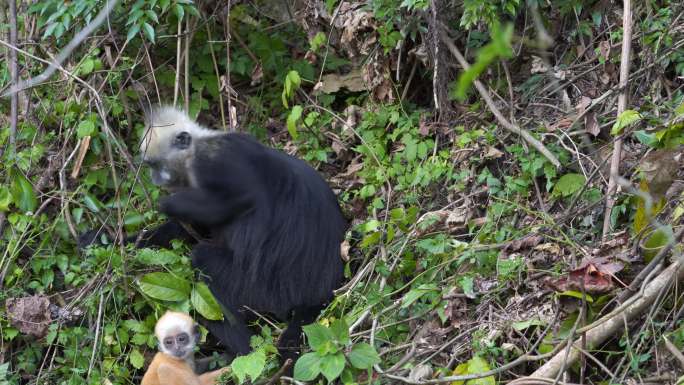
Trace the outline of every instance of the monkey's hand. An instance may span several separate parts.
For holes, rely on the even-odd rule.
[[[229,222],[234,218],[252,209],[253,203],[252,198],[245,195],[238,197],[232,197],[229,199],[202,189],[185,189],[168,196],[161,198],[159,204],[159,210],[170,217],[184,222],[195,223],[204,226],[210,227],[225,224]]]

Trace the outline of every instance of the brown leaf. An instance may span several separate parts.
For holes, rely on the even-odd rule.
[[[7,314],[11,325],[17,328],[21,333],[39,338],[44,337],[47,333],[51,318],[49,308],[49,301],[47,297],[37,296],[14,298],[8,298],[6,301]]]
[[[262,79],[264,75],[263,70],[261,63],[257,63],[257,64],[254,68],[251,74],[251,81],[250,85],[253,86],[260,84]]]
[[[329,74],[323,76],[321,82],[316,85],[315,90],[322,93],[329,94],[337,92],[343,87],[352,92],[358,92],[367,90],[363,77],[362,70],[356,69],[345,75]]]
[[[586,110],[591,104],[592,103],[592,99],[586,96],[582,96],[579,101],[577,105],[575,107],[576,110],[579,115],[583,114]]]
[[[594,112],[590,112],[585,115],[584,121],[585,119],[585,131],[595,137],[596,136],[600,133],[600,127],[597,120],[596,115]]]
[[[582,292],[583,290],[588,294],[603,294],[609,292],[614,289],[614,285],[612,276],[624,267],[620,262],[612,262],[607,258],[592,258],[584,261],[578,268],[571,271],[564,277],[553,279],[547,279],[546,284],[553,289],[562,292],[568,290]]]
[[[348,240],[346,240],[341,243],[340,250],[340,254],[343,261],[348,262],[349,260],[349,256],[350,244]]]
[[[599,43],[598,46],[601,57],[607,61],[609,59],[611,48],[610,43],[608,40],[604,40]]]

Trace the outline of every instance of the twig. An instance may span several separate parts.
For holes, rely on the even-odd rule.
[[[94,19],[73,38],[55,58],[44,72],[39,75],[19,84],[14,85],[7,91],[0,96],[4,97],[15,94],[19,91],[33,87],[45,81],[57,70],[61,68],[63,62],[68,58],[72,51],[96,29],[102,24],[119,0],[110,0],[107,4]],[[16,43],[11,45],[16,47]]]
[[[225,31],[226,45],[226,85],[228,96],[228,128],[229,132],[234,132],[237,124],[234,122],[232,110],[233,111],[231,98],[232,90],[231,79],[230,75],[231,67],[230,48],[231,34],[230,20],[231,12],[231,0],[227,0],[227,11]],[[259,61],[255,61],[255,65],[259,65]]]
[[[180,78],[181,60],[182,38],[181,32],[182,28],[182,19],[179,19],[177,23],[177,33],[176,58],[176,74],[174,84],[174,94],[173,105],[176,106],[177,104],[180,85]]]
[[[218,64],[215,53],[213,48],[213,44],[208,44],[216,77],[217,83],[220,84],[220,76],[218,68]],[[219,105],[223,130],[225,131],[227,130],[226,121],[225,111],[224,109],[222,92],[218,92],[219,101]],[[211,30],[208,24],[205,24],[208,38],[210,40],[212,39]],[[229,98],[229,106],[230,104],[230,96]]]
[[[292,364],[293,363],[292,359],[288,358],[284,363],[280,369],[275,373],[275,375],[265,382],[257,382],[253,385],[272,385],[279,381],[281,379]]]
[[[623,36],[621,57],[620,64],[620,78],[619,85],[621,90],[618,96],[617,116],[619,117],[627,108],[628,96],[628,84],[630,63],[632,24],[631,0],[623,0]],[[619,166],[621,157],[623,138],[620,134],[615,141],[611,160],[609,182],[606,194],[606,205],[604,215],[602,238],[605,240],[610,230],[611,214],[613,208],[616,201],[616,192],[617,184],[616,179],[619,173]]]
[[[190,32],[191,28],[190,23],[190,15],[186,19],[186,32],[184,52],[184,112],[189,113],[190,94],[189,63],[189,50],[193,36],[193,33]]]
[[[11,116],[9,141],[10,147],[10,153],[14,155],[16,144],[16,136],[18,120],[18,95],[16,92],[11,94]],[[8,0],[9,4],[10,39],[10,44],[17,47],[17,19],[16,0]],[[17,86],[19,82],[18,73],[18,63],[17,52],[14,50],[10,50],[10,71],[12,86],[13,88]]]
[[[665,343],[665,345],[669,352],[675,357],[678,362],[680,366],[680,368],[684,369],[684,355],[666,336],[662,336]]]
[[[498,109],[482,82],[476,79],[474,84],[479,93],[484,100],[488,107],[502,127],[513,133],[522,137],[529,144],[543,155],[556,167],[560,167],[560,163],[556,157],[538,140],[531,135],[528,131],[509,122]],[[456,46],[449,40],[447,34],[442,34],[442,40],[449,50],[459,63],[466,71],[470,66],[465,59]]]

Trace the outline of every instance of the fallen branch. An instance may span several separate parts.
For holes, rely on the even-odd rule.
[[[684,269],[681,268],[681,260],[678,259],[662,272],[644,288],[642,295],[622,311],[600,325],[586,332],[586,344],[590,347],[595,347],[599,345],[609,338],[614,336],[625,324],[643,312],[648,306],[652,304],[662,291],[666,289],[673,279],[680,280],[684,278]],[[578,360],[581,354],[580,350],[573,346],[565,361],[565,352],[561,352],[557,354],[550,360],[531,375],[531,377],[538,378],[554,378],[558,373],[563,365],[568,367]],[[580,346],[580,340],[578,339],[572,344]]]
[[[480,95],[501,126],[511,132],[522,137],[527,143],[538,151],[544,156],[556,167],[560,167],[560,163],[556,157],[538,140],[532,136],[530,132],[508,121],[497,107],[482,82],[475,78],[474,84]],[[470,69],[470,66],[456,46],[448,38],[446,34],[442,34],[442,40],[464,70]]]
[[[621,91],[618,96],[617,116],[619,117],[627,108],[628,96],[628,87],[631,45],[632,25],[631,0],[624,0],[623,5],[623,36],[620,66],[620,74],[619,87]],[[609,180],[608,187],[606,193],[606,205],[604,215],[604,219],[602,237],[605,240],[610,230],[611,214],[613,208],[616,200],[615,196],[617,185],[622,148],[623,135],[618,135],[615,140],[611,161]]]

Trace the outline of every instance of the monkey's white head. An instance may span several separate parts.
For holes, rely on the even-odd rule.
[[[160,351],[178,360],[186,360],[192,356],[195,347],[200,338],[199,327],[195,322],[188,314],[179,312],[167,311],[157,322],[155,328],[155,334],[159,342],[159,347]]]
[[[161,187],[172,188],[187,187],[189,183],[188,176],[188,162],[193,158],[196,139],[204,137],[220,135],[220,132],[208,129],[198,124],[184,112],[180,111],[173,107],[164,106],[153,110],[147,118],[147,127],[140,146],[143,162],[150,167],[152,182]]]

